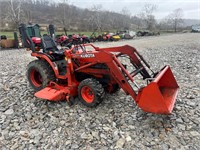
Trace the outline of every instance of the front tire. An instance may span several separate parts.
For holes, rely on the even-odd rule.
[[[30,86],[36,91],[38,91],[44,88],[48,85],[50,81],[54,81],[55,80],[55,76],[53,71],[50,65],[46,62],[42,60],[35,60],[33,61],[28,64],[27,71],[27,76]]]
[[[102,102],[105,95],[105,93],[104,89],[100,83],[95,79],[89,78],[84,80],[79,84],[78,88],[78,92],[79,98],[82,104],[88,107],[95,107],[101,103]]]

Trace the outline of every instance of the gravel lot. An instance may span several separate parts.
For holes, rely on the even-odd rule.
[[[34,92],[30,88],[25,77],[26,69],[26,65],[33,59],[28,52],[23,49],[17,50],[0,50],[0,138],[0,149],[79,149],[88,150],[99,149],[103,150],[110,149],[160,149],[165,150],[172,149],[189,149],[200,150],[200,53],[200,34],[186,33],[188,34],[181,34],[167,35],[156,37],[148,37],[139,39],[114,42],[95,43],[96,46],[104,47],[122,45],[128,44],[134,46],[142,53],[144,57],[151,65],[153,70],[158,70],[166,64],[170,65],[180,87],[180,89],[173,113],[170,115],[158,115],[142,112],[135,104],[130,96],[126,96],[122,90],[118,93],[114,95],[108,95],[103,102],[97,108],[91,109],[84,106],[78,101],[71,109],[66,102],[60,102],[56,103],[48,102],[38,99],[33,96]]]

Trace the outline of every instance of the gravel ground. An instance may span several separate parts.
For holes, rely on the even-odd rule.
[[[128,44],[134,46],[142,53],[144,57],[151,65],[154,70],[158,70],[166,64],[170,65],[180,87],[180,89],[173,113],[170,115],[157,115],[144,112],[137,107],[130,96],[126,96],[122,90],[118,93],[114,95],[107,95],[104,101],[98,107],[93,109],[85,107],[78,101],[74,106],[69,107],[66,102],[58,102],[56,103],[48,102],[38,99],[33,96],[34,92],[29,86],[25,75],[26,71],[26,65],[33,59],[30,54],[23,49],[19,50],[1,50],[0,53],[0,110],[0,149],[76,149],[87,150],[100,149],[104,150],[109,149],[160,149],[165,150],[172,149],[190,149],[199,150],[200,148],[200,60],[200,34],[186,33],[188,34],[178,34],[144,38],[124,41],[103,43],[95,43],[96,46],[104,47],[122,45]]]

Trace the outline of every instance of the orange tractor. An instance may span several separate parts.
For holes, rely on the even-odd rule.
[[[19,28],[23,41],[25,47],[31,50],[31,56],[38,58],[28,64],[27,77],[29,82],[32,87],[36,91],[35,96],[39,98],[45,99],[52,101],[66,100],[70,104],[74,102],[74,97],[78,96],[81,102],[85,105],[90,107],[94,107],[101,103],[106,93],[114,93],[121,88],[126,94],[131,96],[143,111],[160,114],[169,114],[172,112],[179,88],[177,83],[169,66],[165,66],[159,71],[155,73],[151,70],[149,65],[135,48],[127,45],[119,47],[101,48],[96,47],[90,44],[75,44],[72,48],[58,49],[56,45],[50,36],[46,35],[39,39],[33,38],[35,37],[30,38],[27,33],[26,25],[21,24]],[[141,76],[146,85],[140,86],[135,82],[134,78],[136,75]],[[122,63],[119,61],[124,58],[128,59],[128,64]]]

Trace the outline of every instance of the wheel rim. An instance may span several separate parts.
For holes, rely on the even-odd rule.
[[[92,103],[94,99],[94,94],[93,90],[89,87],[87,86],[83,86],[85,87],[82,87],[81,91],[81,95],[84,100],[88,103]]]
[[[43,81],[42,80],[42,76],[41,75],[37,70],[33,69],[32,69],[30,73],[30,79],[32,83],[35,87],[40,87],[41,86]]]

